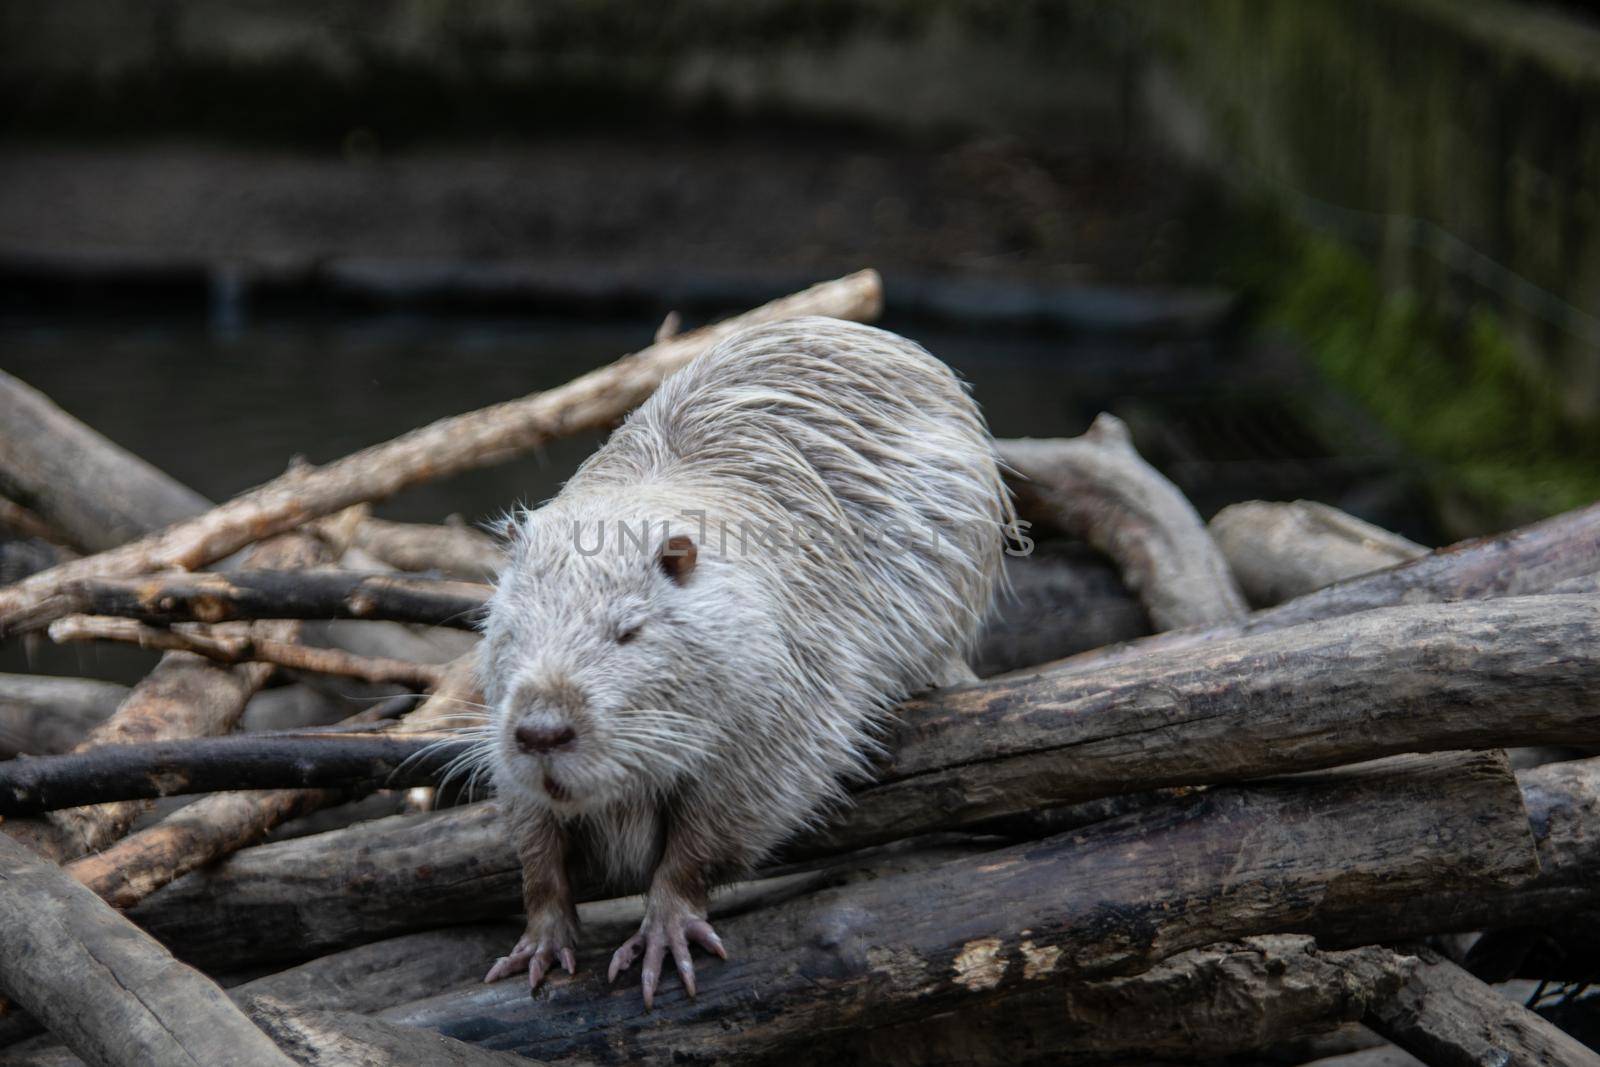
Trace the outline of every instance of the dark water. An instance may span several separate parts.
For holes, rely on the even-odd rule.
[[[300,315],[258,320],[221,330],[199,318],[173,315],[82,318],[13,315],[0,321],[0,366],[48,394],[68,412],[217,501],[278,475],[297,453],[316,463],[331,460],[432,420],[553,386],[651,342],[655,320],[485,319]],[[1112,411],[1129,422],[1142,453],[1177,482],[1206,516],[1234,499],[1311,497],[1333,503],[1426,542],[1432,539],[1405,463],[1305,376],[1291,357],[1226,333],[1052,336],[1035,333],[961,330],[922,320],[885,323],[922,343],[969,379],[998,436],[1068,436],[1082,432],[1099,410]],[[378,514],[402,520],[435,521],[454,513],[475,521],[550,495],[599,441],[599,434],[559,441],[518,461],[411,490],[377,507]],[[21,647],[0,647],[0,668],[136,678],[151,657],[134,649]]]

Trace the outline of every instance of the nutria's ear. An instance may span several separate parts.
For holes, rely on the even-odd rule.
[[[697,558],[697,547],[692,539],[685,535],[676,535],[669,538],[662,547],[658,560],[659,565],[664,573],[676,583],[683,586],[696,566]]]

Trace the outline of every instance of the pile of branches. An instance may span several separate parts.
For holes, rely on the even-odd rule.
[[[834,823],[790,844],[774,866],[716,894],[712,909],[733,959],[702,965],[697,998],[670,984],[647,1012],[632,985],[606,986],[604,954],[639,922],[639,900],[584,898],[587,957],[529,997],[525,983],[477,981],[520,930],[518,864],[483,793],[444,782],[467,746],[453,730],[473,704],[473,633],[501,548],[469,528],[379,522],[367,506],[410,486],[523,454],[558,435],[609,426],[710,343],[745,325],[801,314],[873,319],[881,302],[877,275],[865,271],[653,345],[559,388],[439,422],[321,467],[306,466],[216,506],[81,425],[21,383],[0,375],[1,638],[134,643],[164,654],[137,686],[29,675],[0,683],[0,1063],[400,1064],[765,1062],[828,1057],[839,1063],[1298,1063],[1337,1052],[1394,1064],[1401,1048],[1429,1063],[1600,1063],[1573,1035],[1596,1016],[1582,991],[1600,962],[1600,505],[1434,552],[1321,505],[1242,503],[1204,524],[1178,490],[1140,459],[1120,422],[1104,415],[1081,438],[1000,442],[1023,516],[1049,551],[1008,562],[1015,591],[979,651],[984,682],[922,695],[899,708],[890,756]]]

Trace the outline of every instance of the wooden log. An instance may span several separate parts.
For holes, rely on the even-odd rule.
[[[61,410],[44,395],[10,375],[0,371],[0,494],[32,510],[51,528],[66,535],[72,547],[93,552],[105,551],[154,530],[204,512],[210,505],[203,497],[116,445]]]
[[[120,616],[162,626],[186,622],[212,623],[260,619],[343,619],[380,620],[475,629],[491,587],[480,583],[374,574],[369,572],[319,569],[315,570],[244,570],[227,573],[171,573],[132,579],[85,579],[73,583],[40,610],[54,620],[69,614]]]
[[[527,1067],[533,1061],[511,1053],[492,1051],[421,1029],[394,1024],[352,1013],[312,1009],[293,1009],[262,998],[252,1007],[251,1018],[303,1067],[412,1067],[417,1064],[427,1064],[431,1067]]]
[[[72,749],[88,731],[111,715],[129,692],[126,686],[97,680],[36,675],[0,674],[0,761],[22,753],[37,755],[57,753]]]
[[[1254,612],[1241,622],[1159,633],[1114,647],[1082,653],[1060,661],[1059,665],[1082,669],[1094,669],[1157,651],[1199,647],[1208,643],[1310,623],[1389,606],[1529,595],[1553,590],[1560,584],[1587,578],[1600,570],[1600,506],[1599,502],[1504,534],[1461,542],[1385,570],[1339,582],[1273,607]]]
[[[1274,605],[1326,586],[1424,556],[1429,549],[1398,535],[1319,502],[1301,500],[1290,503],[1248,501],[1221,508],[1207,526],[1249,602],[1258,607]]]
[[[434,572],[447,576],[473,581],[491,581],[505,561],[502,544],[488,534],[464,525],[432,525],[399,523],[369,518],[357,529],[353,544],[398,570],[410,572]]]
[[[1296,767],[1328,766],[1426,747],[1495,745],[1502,729],[1519,740],[1558,733],[1593,737],[1599,727],[1592,712],[1596,604],[1589,598],[1550,597],[1396,609],[1208,648],[1206,656],[1176,653],[1146,659],[1094,679],[1067,673],[986,683],[903,705],[895,760],[834,825],[791,846],[794,855],[820,854],[1155,784],[1234,781]],[[244,852],[199,878],[183,879],[141,904],[140,919],[166,931],[203,930],[210,941],[248,953],[262,928],[318,931],[338,939],[388,935],[414,928],[439,909],[463,911],[462,921],[493,917],[518,905],[519,866],[488,805],[474,805],[423,818],[393,820]],[[1411,933],[1436,930],[1450,915],[1406,913]],[[382,870],[374,891],[351,900],[344,886]],[[1593,873],[1600,893],[1600,858],[1579,850],[1573,867]],[[1417,642],[1404,652],[1389,648],[1397,626]],[[1550,788],[1570,799],[1580,784],[1559,781]]]
[[[52,622],[48,632],[56,644],[102,640],[133,644],[143,648],[192,653],[222,664],[258,663],[302,671],[345,677],[377,684],[396,684],[425,691],[438,685],[442,677],[442,667],[386,657],[359,656],[337,649],[316,647],[269,637],[269,623],[227,624],[217,627],[183,624],[168,628],[149,626],[132,619],[111,616],[71,615]]]
[[[1246,614],[1246,605],[1226,564],[1196,512],[1179,490],[1138,455],[1124,423],[1109,414],[1101,414],[1083,436],[1068,440],[1008,440],[996,442],[1021,513],[1037,519],[1047,517],[1057,527],[1088,542],[1117,562],[1126,582],[1144,604],[1154,627],[1159,630],[1237,621]]]
[[[77,555],[66,547],[70,538],[35,512],[0,495],[0,539],[29,539],[47,542],[59,547],[72,555]]]
[[[344,733],[330,730],[268,735],[238,735],[136,745],[100,745],[73,754],[0,763],[0,816],[24,815],[101,803],[233,790],[318,788],[356,786],[398,788],[434,783],[453,762],[470,752],[470,742],[445,734]]]
[[[187,967],[64,872],[8,838],[0,837],[0,992],[40,1019],[88,1063],[122,1067],[127,1064],[288,1065],[292,1062],[234,1006],[214,983]]]
[[[153,671],[135,687],[113,715],[94,730],[79,748],[228,733],[236,724],[251,696],[264,685],[272,670],[271,666],[253,663],[224,668],[186,653],[168,653]],[[51,813],[43,818],[11,819],[0,822],[0,832],[22,841],[47,857],[63,862],[101,849],[124,834],[144,807],[138,802],[128,802]],[[280,536],[252,549],[248,557],[259,566],[296,567],[322,562],[326,547],[321,541],[304,534]],[[277,637],[287,640],[295,634],[295,623],[273,623]]]
[[[1221,939],[1313,926],[1324,910],[1352,909],[1451,881],[1494,885],[1529,876],[1535,865],[1520,802],[1502,754],[1398,760],[1284,783],[1210,790],[1165,809],[918,872],[864,881],[718,924],[732,960],[705,966],[696,999],[672,984],[645,1011],[635,988],[606,985],[599,950],[584,953],[576,978],[551,981],[531,1001],[521,983],[501,983],[403,1008],[382,1017],[536,1057],[584,1056],[606,1062],[652,1063],[729,1058],[756,1049],[769,1056],[833,1032],[962,1010],[1032,986],[1139,973],[1180,952]]]
[[[1422,961],[1395,993],[1374,1000],[1366,1021],[1368,1026],[1427,1063],[1447,1067],[1474,1067],[1481,1064],[1515,1064],[1530,1067],[1600,1067],[1600,1053],[1594,1052],[1535,1013],[1494,990],[1451,961],[1424,947],[1408,949]]]
[[[662,379],[723,338],[759,323],[812,314],[855,319],[873,319],[881,307],[881,283],[875,271],[866,271],[822,284],[722,322],[668,339],[552,390],[439,421],[321,467],[294,470],[204,514],[128,544],[39,573],[0,591],[0,635],[14,631],[20,621],[75,580],[92,577],[127,577],[168,569],[197,570],[257,541],[359,503],[382,499],[412,485],[513,458],[554,437],[606,425],[646,398]]]

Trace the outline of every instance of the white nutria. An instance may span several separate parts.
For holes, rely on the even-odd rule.
[[[577,929],[567,862],[579,850],[624,889],[648,888],[645,922],[611,959],[611,978],[644,952],[643,988],[649,1004],[667,951],[693,994],[689,942],[725,954],[705,915],[709,886],[746,871],[845,797],[844,781],[867,772],[887,710],[915,690],[972,678],[964,663],[996,591],[1011,508],[992,443],[978,408],[952,371],[920,347],[889,331],[813,316],[750,329],[722,342],[666,381],[544,506],[513,519],[510,557],[489,607],[481,656],[495,782],[522,862],[528,932],[486,981],[526,968],[534,988],[557,959],[572,972]]]

